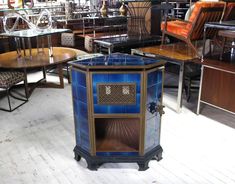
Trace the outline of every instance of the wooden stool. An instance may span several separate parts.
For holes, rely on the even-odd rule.
[[[234,40],[235,42],[235,29],[234,31],[226,30],[222,30],[218,32],[218,35],[222,37],[223,37],[222,44],[222,49],[220,55],[220,60],[222,60],[222,58],[224,51],[225,47],[234,48],[235,48],[235,45],[230,44],[226,44],[227,39],[231,39],[233,43]]]

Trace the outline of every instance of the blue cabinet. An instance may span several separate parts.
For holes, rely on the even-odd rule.
[[[79,161],[81,157],[85,158],[88,164],[88,168],[92,170],[96,170],[100,164],[107,162],[136,162],[139,166],[139,170],[146,170],[148,167],[148,163],[152,158],[161,159],[162,151],[160,143],[161,116],[163,112],[162,107],[162,89],[163,83],[162,78],[164,71],[164,61],[117,53],[85,60],[71,62],[72,68],[72,90],[76,141],[76,145],[74,149],[75,159]]]

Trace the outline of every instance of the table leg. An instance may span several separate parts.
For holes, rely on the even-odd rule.
[[[203,44],[202,57],[202,61],[203,61],[205,54],[205,49],[206,35],[206,28],[204,25],[203,38]]]
[[[18,58],[22,57],[21,56],[21,48],[20,39],[16,37],[15,38],[16,46]]]
[[[27,77],[27,73],[26,69],[22,70],[24,71],[25,82],[24,80],[25,84],[25,90],[26,98],[28,99],[30,96],[29,88],[28,83]]]
[[[201,104],[200,100],[201,102],[201,97],[202,85],[203,77],[204,67],[202,64],[201,71],[201,76],[200,80],[199,93],[198,98],[197,109],[196,114],[199,115],[200,113],[200,102]]]
[[[223,58],[224,49],[226,41],[226,37],[223,37],[222,44],[222,48],[220,54],[220,60],[224,59]]]
[[[111,54],[113,51],[113,46],[109,46],[108,49],[108,54]]]
[[[31,41],[29,37],[28,39],[28,44],[29,54],[31,58],[32,56],[32,50]]]
[[[179,114],[181,112],[182,108],[182,93],[183,87],[184,71],[184,65],[183,61],[180,65],[179,79],[178,88],[177,102],[177,106],[176,110]]]
[[[51,39],[51,35],[48,35],[48,44],[49,52],[49,56],[52,57],[53,55],[53,49]]]
[[[26,51],[24,38],[21,38],[22,42],[23,51],[24,53],[24,57],[26,57]]]
[[[59,87],[62,88],[64,88],[64,79],[63,72],[63,68],[62,64],[58,64],[57,67],[57,69],[60,81]]]
[[[44,67],[42,68],[43,72],[43,77],[45,80],[46,82],[46,67]]]

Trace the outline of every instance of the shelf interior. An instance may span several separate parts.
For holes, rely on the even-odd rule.
[[[137,152],[139,151],[139,147],[140,125],[140,119],[138,118],[96,118],[95,121],[96,143],[96,151],[99,152]]]

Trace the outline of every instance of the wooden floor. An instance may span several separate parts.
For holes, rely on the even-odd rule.
[[[162,129],[161,144],[164,150],[163,154],[163,158],[160,162],[152,161],[148,164],[150,168],[146,171],[139,172],[136,164],[103,164],[98,171],[89,171],[86,167],[86,163],[84,159],[77,163],[73,158],[73,148],[75,145],[72,108],[71,99],[71,88],[67,83],[64,89],[45,89],[37,88],[32,95],[28,103],[12,113],[8,113],[0,111],[0,184],[111,184],[215,184],[231,184],[235,183],[235,128],[235,116],[223,112],[207,106],[202,111],[202,115],[196,116],[192,110],[195,110],[195,99],[192,99],[193,103],[188,104],[184,103],[185,106],[181,115],[176,113],[168,107],[165,108],[165,115],[163,116]],[[164,101],[167,106],[174,106],[174,101],[175,91],[167,91],[164,97]],[[4,105],[2,99],[0,105]]]

